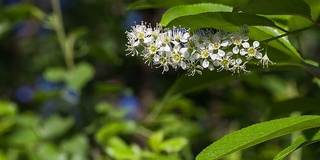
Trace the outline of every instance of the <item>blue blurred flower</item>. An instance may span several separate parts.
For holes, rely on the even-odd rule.
[[[16,97],[19,101],[23,103],[27,103],[31,101],[33,97],[34,93],[34,89],[33,88],[29,86],[23,85],[24,86],[20,86],[17,90],[16,93]]]

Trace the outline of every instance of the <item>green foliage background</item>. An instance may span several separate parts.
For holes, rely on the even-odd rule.
[[[140,0],[136,1],[112,0],[77,1],[71,2],[52,0],[48,4],[24,2],[6,6],[1,0],[0,12],[0,160],[39,159],[43,160],[90,159],[100,160],[115,159],[173,159],[228,159],[232,160],[243,159],[316,159],[320,157],[319,137],[320,71],[319,67],[320,35],[320,3],[316,0],[293,0],[289,1],[269,0],[169,0]],[[129,29],[125,22],[132,20],[127,18],[133,14],[139,14],[144,21],[154,23],[158,22],[165,27],[180,26],[194,30],[201,28],[212,28],[233,31],[243,24],[249,25],[249,39],[260,41],[269,57],[275,64],[263,69],[255,64],[249,64],[250,74],[232,75],[225,72],[205,72],[190,78],[180,71],[172,71],[161,75],[161,69],[148,67],[139,59],[125,56],[125,30]],[[122,104],[124,98],[132,98],[140,102],[136,107],[134,102]],[[21,96],[29,100],[23,101],[18,94],[19,88],[28,86]]]

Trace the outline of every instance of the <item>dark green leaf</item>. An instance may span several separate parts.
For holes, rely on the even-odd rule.
[[[279,15],[298,15],[306,18],[311,19],[311,12],[310,8],[308,4],[302,0],[250,0],[247,4],[236,9],[235,8],[235,12],[240,12],[254,14]]]
[[[223,137],[206,148],[195,158],[198,160],[206,160],[210,159],[211,160],[218,159],[228,154],[232,153],[236,151],[242,150],[255,145],[278,137],[297,131],[318,127],[320,126],[320,116],[297,116],[295,117],[283,118],[260,123],[253,125],[231,133]]]
[[[305,68],[316,77],[320,78],[320,67],[318,66],[313,65],[308,63],[303,63],[304,68]]]
[[[276,117],[287,115],[285,116],[289,115],[288,114],[296,111],[304,113],[317,112],[319,112],[320,110],[319,106],[320,102],[320,99],[318,98],[308,98],[304,97],[302,98],[298,98],[292,99],[285,101],[277,102],[273,104],[272,105],[270,112],[270,114],[271,118]],[[308,107],[302,107],[307,103],[308,103]]]
[[[314,134],[311,135],[311,136],[304,134],[300,136],[288,147],[283,150],[278,154],[277,155],[274,159],[275,160],[282,160],[287,156],[296,150],[303,147],[313,143],[318,142],[320,141],[320,131],[319,131]]]
[[[194,15],[201,13],[212,12],[230,12],[232,11],[232,7],[229,7],[221,4],[203,3],[199,3],[201,4],[186,5],[182,5],[170,8],[163,14],[160,24],[164,26],[168,25],[171,21],[175,19],[183,16]]]
[[[29,4],[19,4],[17,5],[13,5],[5,7],[4,9],[0,11],[0,18],[8,20],[13,23],[16,23],[20,21],[31,17],[32,16],[33,16],[39,19],[43,19],[45,17],[45,13],[41,11],[41,10],[34,6]]]

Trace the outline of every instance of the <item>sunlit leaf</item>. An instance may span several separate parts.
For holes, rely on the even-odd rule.
[[[162,142],[164,137],[164,133],[162,131],[158,131],[158,132],[153,133],[150,137],[148,142],[153,151],[158,152],[162,151],[161,150],[161,146],[160,146]]]
[[[223,137],[206,148],[195,158],[198,160],[203,160],[212,159],[210,160],[218,159],[228,154],[232,153],[236,151],[242,150],[255,145],[278,137],[297,131],[318,127],[320,126],[320,116],[297,116],[295,117],[283,118],[269,121],[256,124],[231,133]]]
[[[282,160],[290,154],[296,150],[303,147],[313,143],[319,142],[320,140],[320,131],[316,132],[311,135],[304,134],[300,136],[289,146],[283,150],[278,154],[277,155],[274,159],[275,160]]]
[[[276,26],[274,22],[264,17],[252,14],[241,13],[223,12],[211,12],[209,13],[203,13],[176,18],[169,23],[168,23],[167,27],[176,26],[180,26],[193,29],[206,28],[214,28],[218,29],[225,30],[225,31],[238,29],[240,25],[257,26],[267,26],[276,28],[280,27]]]
[[[188,141],[185,137],[174,137],[176,138],[172,138],[164,141],[161,145],[162,150],[163,150],[169,153],[178,152],[182,150],[184,146],[185,147],[187,145]]]
[[[285,15],[298,15],[306,18],[311,19],[311,17],[310,12],[311,12],[310,8],[308,4],[302,0],[292,0],[288,1],[284,0],[250,0],[247,4],[236,9],[235,12],[240,12],[254,14],[258,14]]]
[[[226,6],[221,4],[203,3],[199,3],[201,4],[187,5],[182,5],[170,8],[162,15],[162,19],[160,23],[161,25],[165,26],[169,24],[169,22],[177,18],[184,16],[193,15],[201,13],[212,12],[230,12],[232,11],[232,7]]]
[[[212,3],[221,4],[233,7],[237,7],[247,3],[248,0],[207,0],[166,0],[160,0],[162,1],[156,0],[139,0],[132,3],[127,7],[130,9],[137,9],[156,8],[162,8],[167,7],[165,8],[181,5],[191,4],[202,3]]]

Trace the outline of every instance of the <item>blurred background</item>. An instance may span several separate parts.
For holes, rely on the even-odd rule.
[[[316,103],[320,96],[320,81],[311,74],[300,68],[290,67],[274,68],[252,72],[247,75],[234,75],[224,82],[204,90],[193,92],[166,103],[159,113],[152,108],[162,103],[161,99],[176,80],[185,75],[182,71],[173,71],[163,74],[160,68],[147,66],[138,57],[126,57],[126,31],[142,21],[149,22],[153,25],[160,21],[165,9],[128,10],[127,6],[134,0],[75,0],[71,1],[61,0],[0,0],[0,160],[47,159],[63,160],[67,159],[80,160],[93,159],[97,160],[120,159],[193,159],[202,149],[227,133],[261,121],[288,116],[294,114],[320,114]],[[270,159],[290,143],[291,137],[287,136],[262,144],[255,148],[231,155],[225,159]],[[305,58],[319,62],[320,40],[320,30],[312,29],[290,38]],[[320,148],[318,144],[308,146],[301,154],[310,159],[320,159]],[[303,107],[308,103],[311,107]]]

